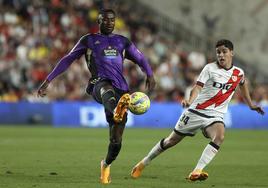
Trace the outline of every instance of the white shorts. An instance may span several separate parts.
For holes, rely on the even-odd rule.
[[[175,127],[174,130],[177,134],[188,136],[194,136],[199,129],[201,129],[205,137],[208,137],[205,131],[205,129],[214,123],[223,123],[224,125],[223,119],[222,117],[212,116],[207,115],[191,109],[189,109],[184,111],[177,122]]]

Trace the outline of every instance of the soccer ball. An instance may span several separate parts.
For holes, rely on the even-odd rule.
[[[129,109],[133,114],[140,115],[145,113],[150,107],[150,100],[148,96],[145,93],[141,92],[135,92],[130,95],[130,102]]]

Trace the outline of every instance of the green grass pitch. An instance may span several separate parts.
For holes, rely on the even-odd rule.
[[[203,182],[188,182],[184,179],[194,167],[201,153],[209,140],[205,139],[200,133],[192,138],[187,138],[178,145],[162,154],[151,163],[145,170],[142,177],[136,180],[130,179],[130,172],[133,166],[151,149],[154,144],[162,138],[168,135],[171,130],[165,129],[133,129],[127,128],[124,135],[123,146],[120,155],[111,167],[112,183],[106,186],[99,184],[99,175],[100,161],[106,154],[108,142],[108,129],[66,128],[38,127],[22,126],[0,126],[0,188],[95,188],[101,187],[120,188],[169,188],[173,187],[184,188],[227,188],[246,188],[250,187],[257,188],[261,188],[268,187],[268,131],[261,130],[257,131],[249,130],[227,130],[225,140],[218,154],[212,162],[206,169],[209,174],[208,180]]]

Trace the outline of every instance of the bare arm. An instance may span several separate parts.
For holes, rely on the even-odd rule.
[[[182,104],[183,107],[189,107],[196,98],[200,92],[202,88],[202,86],[196,84],[193,88],[190,93],[190,97],[189,100],[182,100],[181,104]]]
[[[248,86],[248,82],[245,78],[245,80],[244,84],[238,86],[240,86],[240,91],[245,101],[250,108],[252,110],[256,111],[261,114],[263,115],[265,113],[263,109],[261,107],[254,104],[252,102],[249,91]]]

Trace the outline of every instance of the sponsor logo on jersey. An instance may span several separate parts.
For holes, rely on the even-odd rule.
[[[110,47],[112,46],[107,46],[109,47],[103,50],[103,56],[107,57],[105,58],[113,59],[117,57],[118,56],[118,52],[117,49]]]
[[[229,90],[231,88],[232,84],[226,84],[228,83],[225,84],[217,82],[214,82],[213,85],[213,87],[224,90]]]

